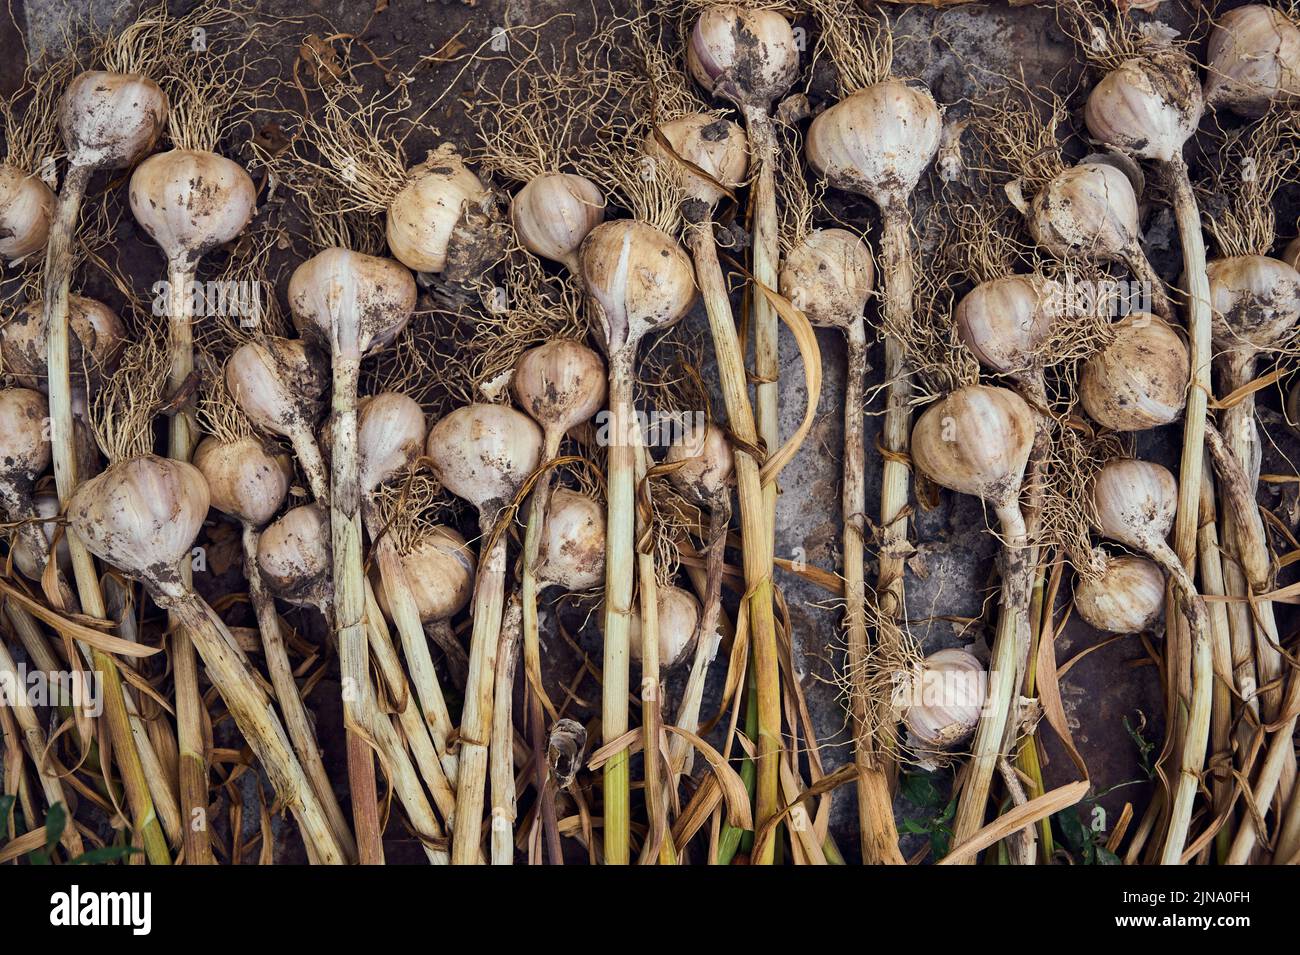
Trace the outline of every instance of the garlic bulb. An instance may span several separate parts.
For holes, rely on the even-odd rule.
[[[958,389],[927,408],[917,421],[912,434],[912,452],[915,463],[935,482],[951,490],[979,497],[998,511],[1017,509],[1024,472],[1033,442],[1035,425],[1033,412],[1021,397],[1008,389],[979,385],[970,385]]]
[[[31,538],[27,535],[19,535],[12,541],[11,552],[15,566],[27,579],[39,581],[46,563],[46,557],[58,534],[59,527],[58,518],[61,510],[57,494],[44,492],[34,495],[32,503],[33,517],[44,519],[40,526],[44,540],[44,547],[39,554],[33,551],[33,545],[39,543],[38,539]],[[71,559],[66,534],[60,537],[56,553],[58,568],[66,573],[71,567]]]
[[[861,321],[874,284],[874,267],[869,248],[864,239],[843,228],[814,229],[790,251],[782,262],[779,283],[780,292],[815,325],[846,329]]]
[[[277,596],[291,604],[316,608],[327,615],[332,598],[331,571],[332,567],[329,510],[318,502],[290,509],[260,533],[257,557],[258,568],[268,588]]]
[[[393,392],[385,392],[363,399],[358,412],[358,442],[360,486],[363,492],[369,492],[410,466],[422,452],[426,431],[424,414],[418,403],[406,395]]]
[[[447,620],[466,607],[470,599],[476,572],[476,560],[473,550],[459,533],[448,527],[437,525],[425,532],[400,558],[407,582],[422,622],[427,623]],[[390,614],[389,599],[378,573],[373,575],[376,597],[385,614]]]
[[[809,163],[837,188],[868,197],[883,210],[895,209],[905,202],[938,150],[942,127],[941,113],[929,91],[892,79],[859,90],[822,112],[808,129],[805,150]]]
[[[1165,541],[1174,520],[1177,504],[1177,484],[1173,475],[1161,465],[1135,459],[1114,458],[1107,462],[1094,479],[1092,498],[1098,528],[1104,536],[1145,553],[1167,549]]]
[[[161,248],[169,261],[192,265],[205,253],[236,238],[254,216],[256,202],[256,189],[250,176],[239,164],[214,153],[201,150],[176,149],[151,156],[139,165],[131,176],[129,192],[130,205],[135,218]]]
[[[558,449],[559,440],[571,429],[591,419],[604,405],[607,390],[605,367],[599,355],[579,342],[567,339],[557,339],[523,352],[516,364],[510,387],[518,406],[542,426],[547,438],[547,447]],[[553,456],[553,449],[546,458]]]
[[[1212,108],[1226,107],[1247,116],[1261,115],[1274,103],[1291,106],[1300,94],[1300,30],[1284,12],[1264,4],[1248,4],[1228,11],[1218,18],[1210,33],[1207,48],[1207,66],[1204,94],[1206,104]]]
[[[156,591],[172,596],[185,592],[178,564],[187,557],[208,511],[210,500],[207,484],[199,470],[188,463],[146,455],[110,464],[102,473],[82,484],[68,501],[68,519],[80,539],[94,555],[130,575],[139,578]]]
[[[745,176],[749,161],[747,137],[741,127],[727,119],[705,113],[690,113],[660,125],[647,136],[643,148],[647,154],[669,164],[684,160],[696,169],[681,165],[683,180],[688,197],[712,209],[730,192],[739,187]]]
[[[386,230],[388,245],[395,258],[416,272],[441,273],[446,267],[457,240],[457,230],[463,226],[467,210],[483,204],[490,196],[481,181],[464,163],[451,146],[445,145],[430,153],[425,161],[409,170],[407,182],[391,201],[387,211]]]
[[[59,102],[59,124],[63,140],[67,148],[69,165],[80,167],[119,169],[132,165],[148,153],[157,141],[165,125],[169,108],[167,96],[154,80],[140,75],[88,70],[78,75],[70,82]]]
[[[1122,432],[1143,430],[1168,424],[1180,416],[1184,408],[1190,375],[1189,355],[1182,338],[1163,320],[1147,313],[1131,313],[1115,324],[1113,340],[1084,363],[1077,392],[1084,409],[1092,419],[1105,427]]]
[[[436,476],[447,490],[474,505],[489,529],[495,520],[497,512],[511,501],[518,489],[539,463],[542,435],[536,424],[521,412],[503,405],[472,404],[454,410],[436,423],[429,431],[426,450]]]
[[[116,312],[96,300],[72,294],[69,298],[69,357],[71,381],[74,390],[98,389],[102,377],[115,371],[126,346],[126,329]],[[45,390],[47,383],[47,339],[44,303],[38,300],[25,305],[0,330],[0,353],[3,357],[4,368],[20,386]]]
[[[557,586],[569,592],[588,590],[603,583],[605,575],[605,512],[602,505],[588,496],[560,486],[552,491],[549,500],[536,575],[540,586]]]
[[[669,585],[658,587],[656,604],[658,615],[660,662],[663,669],[671,669],[688,658],[696,632],[699,615],[699,604],[693,596],[681,588]],[[639,610],[632,610],[629,634],[629,648],[632,659],[640,661],[642,657],[641,619]]]
[[[1252,360],[1274,350],[1293,333],[1300,318],[1300,272],[1285,262],[1261,255],[1247,255],[1214,260],[1207,264],[1213,313],[1213,341],[1216,353],[1236,355],[1239,360]]]
[[[1189,61],[1181,57],[1169,55],[1142,59],[1129,59],[1106,75],[1091,92],[1085,107],[1084,118],[1090,132],[1100,141],[1136,156],[1168,162],[1181,159],[1182,147],[1198,127],[1203,111],[1202,93]]]
[[[720,427],[710,423],[703,429],[692,429],[683,440],[670,445],[665,457],[666,464],[680,465],[668,475],[671,482],[684,496],[699,506],[711,507],[724,499],[733,468],[733,458],[731,446],[726,434]]]
[[[687,49],[687,66],[692,77],[708,92],[743,107],[765,108],[787,92],[797,77],[799,66],[799,48],[793,29],[785,17],[775,10],[749,8],[731,4],[713,4],[703,9],[692,31]]]
[[[397,261],[368,255],[341,248],[329,248],[304,262],[292,273],[288,288],[288,298],[295,322],[300,330],[328,343],[337,355],[349,360],[357,360],[370,349],[390,344],[406,325],[415,309],[417,293],[415,281],[410,271]]]
[[[1129,177],[1120,168],[1108,163],[1086,161],[1065,169],[1048,182],[1032,200],[1028,222],[1029,229],[1036,242],[1054,256],[1064,259],[1080,255],[1105,261],[1121,260],[1134,248],[1139,236],[1138,201]]]
[[[56,197],[49,187],[40,179],[12,165],[0,163],[0,256],[12,263],[45,247]]]
[[[621,219],[603,223],[593,229],[579,250],[579,268],[586,290],[596,304],[607,350],[611,355],[637,342],[650,331],[664,329],[674,324],[688,312],[697,293],[690,259],[675,241],[657,228],[635,220]]]
[[[1041,352],[1063,310],[1059,286],[1037,274],[1007,276],[982,283],[964,296],[955,309],[954,317],[961,339],[985,367],[997,373],[1018,376],[1032,375],[1042,364]]]
[[[1104,555],[1104,566],[1098,577],[1077,579],[1074,592],[1074,604],[1080,615],[1087,623],[1097,629],[1117,633],[1136,633],[1148,629],[1162,614],[1166,595],[1165,576],[1156,563],[1144,557],[1129,555],[1112,556]]]
[[[328,386],[328,372],[319,354],[300,340],[267,337],[246,342],[235,349],[228,358],[225,371],[226,386],[236,404],[254,426],[274,434],[292,438],[303,433],[310,438],[323,409],[323,398]]]
[[[48,408],[45,397],[38,391],[22,388],[0,389],[0,478],[7,484],[16,483],[26,488],[29,496],[34,490],[35,480],[49,468],[51,461],[51,449],[47,432]]]
[[[600,189],[586,177],[565,173],[546,173],[535,177],[525,184],[511,200],[511,218],[516,234],[524,248],[537,255],[563,264],[575,274],[578,267],[577,251],[590,231],[604,220],[605,199]]]
[[[979,721],[987,690],[987,679],[984,666],[969,652],[959,649],[943,649],[927,656],[917,669],[905,695],[903,718],[915,745],[924,752],[942,751],[959,745],[972,735]]]
[[[228,442],[209,436],[200,442],[194,453],[193,464],[203,475],[208,485],[211,506],[253,527],[262,527],[276,515],[287,496],[292,467],[289,457],[282,453],[268,451],[262,442],[252,437],[243,437]]]

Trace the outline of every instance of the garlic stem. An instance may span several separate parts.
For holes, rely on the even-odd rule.
[[[47,758],[47,739],[36,713],[23,694],[19,692],[14,695],[14,699],[6,701],[5,705],[12,709],[22,736],[23,747],[27,752],[38,777],[49,808],[60,804],[66,809],[70,809],[59,775],[51,770]],[[23,683],[16,665],[3,641],[0,641],[0,677],[12,688],[22,687]],[[72,860],[81,855],[84,849],[80,834],[75,824],[67,824],[59,840]],[[11,614],[15,608],[11,605]]]
[[[964,842],[983,826],[990,786],[1009,729],[1013,729],[1018,701],[1018,692],[1030,645],[1030,627],[1028,613],[1031,601],[1032,576],[1035,570],[1025,520],[1017,501],[997,508],[1002,537],[999,619],[992,646],[986,702],[981,714],[954,821],[954,847]]]
[[[193,644],[187,632],[173,620],[168,623],[173,629],[172,656],[179,756],[178,772],[181,806],[186,819],[204,818],[207,812],[209,771],[204,734],[205,717],[199,685],[198,665]],[[195,273],[192,265],[170,259],[167,268],[168,295],[167,300],[169,368],[168,373],[168,392],[174,394],[181,388],[193,370],[193,308],[189,289]],[[191,407],[187,401],[186,407],[173,412],[168,423],[168,458],[189,462],[194,451],[195,437]],[[190,864],[213,865],[209,826],[186,825],[182,828],[186,860]],[[182,579],[187,587],[191,585],[191,569],[186,562],[181,568]]]
[[[767,771],[772,776],[780,743],[780,699],[772,584],[773,526],[768,517],[768,496],[761,479],[760,464],[750,452],[737,445],[733,453],[741,521],[742,559],[753,638],[754,670],[762,687],[765,702],[776,701],[775,714],[759,706],[759,760],[766,759],[772,764]],[[759,448],[759,434],[749,397],[744,359],[712,233],[712,223],[707,220],[689,229],[686,238],[693,255],[697,280],[709,322],[729,427],[746,448]],[[768,739],[767,749],[763,749],[763,739]],[[769,452],[778,445],[769,444]],[[768,485],[774,496],[774,484]]]
[[[288,734],[308,780],[322,807],[330,828],[346,860],[353,863],[357,857],[357,848],[346,819],[334,795],[311,723],[301,696],[287,651],[273,597],[265,589],[257,563],[258,532],[250,523],[243,523],[242,528],[245,573],[249,590],[249,597],[257,619],[262,641],[263,653]]]
[[[477,864],[481,857],[481,828],[492,724],[493,690],[505,599],[506,539],[504,533],[481,558],[472,611],[473,626],[470,645],[470,663],[460,728],[460,754],[451,855],[453,865]],[[497,514],[480,513],[481,538],[485,546],[491,541]]]
[[[1271,588],[1272,563],[1262,519],[1253,497],[1259,479],[1261,450],[1255,414],[1255,396],[1250,392],[1222,413],[1219,430],[1227,452],[1241,470],[1242,506],[1226,508],[1223,517],[1223,529],[1225,540],[1236,548],[1238,560],[1229,576],[1229,583],[1238,585],[1229,592],[1236,596],[1255,596]],[[1241,606],[1248,622],[1254,612],[1255,652],[1260,705],[1266,723],[1277,721],[1282,694],[1283,663],[1272,600],[1253,600]],[[1224,393],[1231,393],[1251,382],[1255,378],[1256,360],[1253,355],[1238,357],[1230,353],[1218,357]]]
[[[61,509],[78,485],[69,354],[69,295],[74,256],[72,246],[82,201],[91,172],[90,166],[69,165],[51,224],[46,253],[44,292],[50,432],[55,478]],[[92,649],[90,662],[103,681],[105,713],[110,737],[133,818],[131,823],[151,864],[167,865],[171,860],[133,732],[120,674],[110,655]],[[75,533],[69,530],[67,537],[82,612],[103,619],[106,612],[93,559]]]
[[[1174,549],[1181,569],[1192,566],[1195,561],[1208,399],[1211,389],[1211,301],[1201,224],[1186,165],[1180,155],[1164,164],[1172,185],[1174,210],[1182,247],[1187,289],[1187,325],[1191,377],[1184,417],[1184,433],[1179,475],[1177,512],[1173,531]],[[1209,714],[1212,691],[1212,652],[1205,620],[1196,621],[1187,615],[1191,633],[1190,662],[1190,693],[1185,720],[1178,719],[1185,728],[1181,761],[1168,832],[1163,851],[1163,861],[1169,865],[1180,862],[1209,733]]]
[[[390,536],[381,533],[380,521],[372,515],[368,521],[373,543],[373,555],[377,562],[393,621],[398,631],[410,676],[422,714],[448,781],[454,788],[457,776],[457,761],[449,751],[449,740],[455,730],[433,663],[417,606],[404,567]]]
[[[361,736],[363,716],[375,706],[374,692],[370,682],[368,645],[365,627],[365,582],[362,555],[356,400],[360,367],[360,354],[342,352],[336,336],[331,336],[333,377],[332,402],[333,445],[331,451],[330,490],[329,494],[334,596],[334,625],[338,641],[345,721],[348,732],[349,777],[352,785],[354,822],[361,864],[382,864],[383,853],[374,765],[369,747]]]
[[[374,657],[376,668],[394,700],[393,707],[406,744],[437,809],[449,823],[454,815],[455,791],[445,774],[440,755],[433,743],[428,726],[417,707],[409,705],[409,692],[399,658],[373,591],[367,583],[367,628],[370,650]],[[436,821],[428,823],[429,809],[418,780],[413,783],[408,782],[417,777],[404,751],[399,747],[385,754],[385,765],[405,782],[398,794],[410,816],[424,820],[420,825],[436,836],[442,835]],[[444,850],[429,855],[434,864],[447,864],[450,856]],[[371,721],[389,721],[376,705],[366,718]]]
[[[1232,632],[1226,601],[1208,602],[1212,651],[1212,661],[1216,679],[1211,704],[1211,752],[1226,755],[1232,753],[1233,701],[1232,690],[1234,686]],[[1202,481],[1199,518],[1201,528],[1198,539],[1198,561],[1200,569],[1202,594],[1208,597],[1225,595],[1224,564],[1220,553],[1216,521],[1215,492],[1212,473],[1205,473]],[[1220,771],[1215,773],[1212,790],[1213,807],[1216,817],[1225,810],[1231,797],[1230,773]],[[1230,825],[1225,825],[1215,840],[1220,861],[1226,855],[1231,837]],[[1243,720],[1237,736],[1242,743],[1248,743],[1244,736],[1249,733],[1248,720]]]
[[[159,607],[174,613],[191,634],[209,675],[239,728],[270,778],[278,799],[293,812],[306,837],[312,841],[322,863],[343,864],[345,857],[332,832],[327,816],[292,750],[284,731],[263,690],[244,661],[235,650],[235,642],[221,621],[205,603],[184,586],[161,586],[159,581],[145,581]]]
[[[766,106],[749,105],[743,111],[751,150],[752,262],[754,281],[771,290],[778,287],[779,259],[778,221],[774,165],[776,150],[774,127]],[[770,631],[756,630],[753,648],[758,684],[759,733],[756,742],[757,781],[754,825],[760,826],[779,811],[779,759],[782,743],[779,667],[774,626]],[[754,342],[755,410],[758,437],[770,455],[780,446],[778,321],[775,310],[765,295],[755,290],[751,297]],[[774,543],[777,488],[774,480],[762,486],[767,558],[764,576],[769,576]],[[758,865],[772,864],[776,840],[765,840],[761,857],[751,860]]]
[[[492,865],[512,865],[514,861],[514,831],[517,795],[515,785],[513,750],[514,726],[512,712],[513,687],[521,635],[521,606],[518,596],[513,596],[504,612],[496,666],[494,709],[491,728],[490,773],[492,804],[490,815],[490,857]]]
[[[645,801],[650,825],[639,862],[650,865],[655,860],[664,865],[676,865],[675,849],[669,828],[663,790],[662,725],[660,666],[660,637],[658,587],[652,534],[642,510],[636,511],[637,578],[641,631],[641,682],[644,782]],[[643,444],[639,428],[630,436],[634,441],[636,487],[648,490],[647,477],[649,456]]]
[[[538,796],[545,843],[551,864],[562,865],[562,851],[555,812],[554,793],[547,793],[548,771],[545,758],[545,723],[547,714],[557,720],[558,713],[545,691],[541,672],[538,604],[539,590],[536,571],[553,480],[553,470],[547,467],[534,486],[525,536],[520,589],[522,640],[525,669],[527,705],[533,747],[534,781]],[[545,428],[541,464],[545,468],[559,453],[563,433],[553,426]]]
[[[635,449],[628,439],[636,425],[633,395],[635,344],[609,354],[609,443],[607,449],[607,544],[602,677],[602,734],[606,745],[627,732],[630,658],[629,631],[634,595]],[[606,864],[623,865],[630,863],[630,774],[627,748],[612,753],[604,768],[604,847]]]

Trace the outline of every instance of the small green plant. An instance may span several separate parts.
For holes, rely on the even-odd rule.
[[[921,811],[921,816],[904,818],[900,827],[901,832],[926,836],[929,840],[933,857],[937,859],[946,855],[951,844],[952,834],[951,824],[956,808],[956,799],[946,799],[942,790],[936,783],[936,773],[916,773],[903,776],[900,783],[900,790],[903,796]]]
[[[69,822],[66,810],[61,803],[55,803],[49,810],[44,821],[46,833],[44,846],[25,855],[31,865],[54,865],[55,852]],[[71,865],[104,864],[126,860],[131,854],[143,852],[139,848],[128,845],[110,845],[86,851],[64,863]],[[0,831],[7,832],[12,814],[15,839],[28,831],[15,811],[15,796],[0,796]]]

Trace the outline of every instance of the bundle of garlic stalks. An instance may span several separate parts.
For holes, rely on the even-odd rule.
[[[0,170],[0,253],[7,261],[0,339],[0,498],[8,533],[0,647],[0,861],[600,864],[1290,862],[1300,851],[1294,736],[1300,697],[1284,611],[1296,588],[1278,579],[1300,549],[1275,502],[1296,487],[1273,409],[1300,347],[1300,277],[1286,219],[1300,155],[1290,11],[1247,4],[1181,38],[1144,14],[1071,0],[1057,24],[1075,43],[1077,90],[988,74],[963,101],[941,103],[907,24],[851,0],[675,0],[605,7],[445,44],[410,70],[371,37],[296,22],[291,65],[263,47],[257,7],[203,5],[182,17],[163,4],[35,69],[4,108],[6,159]],[[1127,679],[1161,700],[1133,731],[1148,777],[1106,833],[1079,841],[1079,814],[1128,782],[1091,767],[1062,684],[1093,653],[1130,656]],[[988,560],[954,601],[925,580],[927,563],[969,547]]]

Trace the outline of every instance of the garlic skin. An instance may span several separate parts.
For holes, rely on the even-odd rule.
[[[428,623],[447,620],[467,606],[473,589],[477,562],[473,550],[457,531],[441,525],[436,525],[423,534],[400,558],[421,622]],[[384,614],[389,615],[389,602],[377,569],[372,576],[376,597]]]
[[[1115,324],[1113,340],[1083,364],[1077,391],[1083,408],[1095,422],[1116,431],[1127,432],[1144,430],[1171,423],[1183,413],[1190,376],[1190,360],[1185,342],[1169,324],[1149,313],[1131,313]]]
[[[418,403],[407,395],[394,392],[385,392],[364,399],[358,408],[358,433],[357,446],[359,458],[358,472],[362,492],[369,492],[410,466],[421,454],[426,434],[426,425],[423,411]]]
[[[668,474],[669,480],[684,496],[699,506],[709,507],[719,501],[725,493],[733,470],[733,453],[726,433],[719,427],[709,422],[704,429],[694,429],[686,436],[688,440],[675,442],[669,447],[665,456],[665,463],[681,465]]]
[[[429,431],[426,450],[436,476],[449,492],[475,505],[484,521],[494,521],[498,510],[508,504],[540,461],[542,432],[526,414],[506,406],[475,403],[456,409],[437,422]]]
[[[605,217],[605,198],[599,187],[584,176],[565,173],[545,173],[528,181],[512,199],[510,209],[512,225],[523,247],[538,256],[561,263],[573,273],[578,269],[577,251],[586,237]]]
[[[662,162],[679,165],[688,197],[712,209],[730,192],[736,190],[744,179],[749,163],[748,140],[741,126],[724,118],[705,113],[691,113],[662,124],[646,137],[643,148],[646,153]],[[682,164],[678,160],[684,160],[705,173],[707,177]],[[671,152],[661,143],[660,136],[671,148]]]
[[[561,435],[596,415],[604,407],[607,390],[606,369],[599,355],[579,342],[567,339],[557,339],[525,351],[517,361],[510,385],[512,393],[518,406],[548,431],[553,429]]]
[[[1201,90],[1189,61],[1177,54],[1158,57],[1127,60],[1104,77],[1090,93],[1084,112],[1085,122],[1092,135],[1103,143],[1135,156],[1166,162],[1180,161],[1183,147],[1199,125],[1204,106]]]
[[[892,79],[859,90],[819,114],[807,132],[805,151],[809,163],[835,187],[870,198],[882,210],[900,209],[937,153],[942,131],[941,112],[929,91]]]
[[[145,76],[101,71],[86,71],[72,79],[61,98],[58,106],[60,131],[68,152],[68,163],[73,166],[115,169],[131,166],[153,149],[165,126],[169,109],[168,97],[157,83]]]
[[[842,228],[814,229],[790,251],[781,264],[779,291],[816,326],[845,329],[861,321],[868,300],[874,287],[874,266],[869,248],[863,238]]]
[[[15,535],[11,542],[11,553],[14,565],[25,578],[39,582],[45,565],[50,546],[54,544],[59,528],[58,518],[61,510],[56,494],[43,492],[34,495],[33,502],[35,516],[45,520],[40,526],[46,543],[44,553],[34,554],[24,535]],[[71,570],[71,558],[66,534],[60,537],[55,557],[60,571],[67,573]]]
[[[226,363],[225,376],[227,389],[241,410],[255,427],[277,435],[291,436],[297,431],[311,432],[323,409],[323,397],[328,387],[329,378],[320,356],[300,340],[267,337],[244,343],[232,352]]]
[[[54,210],[55,196],[51,189],[39,178],[9,164],[0,164],[0,257],[11,262],[21,259],[45,247]]]
[[[1300,317],[1300,274],[1287,262],[1260,255],[1248,255],[1214,260],[1207,264],[1211,296],[1213,343],[1216,353],[1232,353],[1248,360],[1271,351],[1293,334]]]
[[[485,203],[488,194],[481,181],[464,163],[448,143],[428,155],[424,162],[410,169],[406,183],[388,205],[386,223],[387,242],[394,257],[408,268],[418,272],[440,273],[446,268],[458,226],[462,225],[467,209]]]
[[[1108,163],[1084,161],[1061,172],[1044,186],[1031,202],[1027,223],[1034,241],[1056,258],[1064,260],[1081,257],[1094,261],[1128,261],[1132,256],[1141,254],[1138,200],[1131,181],[1121,169]]]
[[[687,67],[692,78],[711,95],[729,100],[738,106],[764,109],[787,92],[797,78],[799,67],[799,50],[793,29],[785,17],[775,10],[753,9],[731,4],[714,4],[703,9],[693,28],[687,48]]]
[[[227,443],[209,435],[200,442],[193,455],[193,464],[203,475],[207,483],[212,507],[252,527],[262,527],[276,515],[287,496],[292,466],[287,454],[269,452],[261,441],[248,435]]]
[[[579,250],[579,269],[586,291],[595,300],[608,354],[613,355],[651,331],[664,329],[674,324],[688,312],[695,299],[696,291],[693,267],[690,259],[675,240],[653,226],[632,219],[620,219],[603,223],[592,230]]]
[[[0,389],[0,478],[6,483],[15,482],[27,489],[29,497],[35,480],[49,468],[52,457],[50,442],[47,433],[48,407],[45,396],[34,390],[22,388]]]
[[[318,502],[290,509],[260,533],[257,554],[258,568],[267,587],[278,597],[293,605],[313,607],[325,613],[332,599],[331,571],[332,564],[329,511]]]
[[[256,189],[250,176],[240,165],[222,156],[202,150],[175,149],[150,156],[136,168],[130,179],[129,201],[136,220],[161,248],[169,261],[191,266],[207,252],[236,238],[252,219],[256,208]]]
[[[177,564],[188,556],[210,506],[208,486],[198,469],[187,463],[149,454],[113,463],[100,474],[82,484],[68,501],[68,518],[73,529],[91,553],[115,567],[172,595],[183,592],[184,584]]]
[[[1262,116],[1274,102],[1292,106],[1300,93],[1300,30],[1282,11],[1263,4],[1249,4],[1231,10],[1219,17],[1210,33],[1207,46],[1207,63],[1204,98],[1210,108],[1225,107],[1246,116]]]
[[[927,656],[920,665],[908,690],[909,702],[903,712],[903,721],[909,731],[913,744],[923,752],[934,753],[953,748],[970,738],[976,727],[985,702],[987,679],[984,665],[969,652],[959,649],[942,649]]]
[[[398,261],[368,255],[337,247],[324,250],[301,264],[291,276],[288,287],[288,299],[295,323],[303,334],[312,334],[330,345],[334,352],[343,358],[356,360],[372,349],[390,344],[407,324],[415,308],[417,297],[416,283],[411,272]]]
[[[101,302],[78,295],[69,295],[69,369],[74,391],[84,392],[89,388],[97,389],[103,377],[115,372],[126,346],[127,331],[118,314]],[[0,330],[0,353],[3,357],[4,369],[19,385],[44,391],[47,386],[47,341],[44,302],[38,299],[23,306]]]
[[[689,657],[699,619],[700,609],[698,601],[690,594],[681,588],[669,585],[657,587],[657,605],[661,667],[666,670],[674,668]],[[642,646],[641,619],[639,609],[634,609],[630,616],[629,639],[629,649],[632,659],[639,663],[642,659]]]
[[[1041,367],[1040,351],[1049,339],[1056,321],[1062,316],[1062,300],[1058,286],[1039,275],[1011,275],[979,284],[962,298],[954,312],[954,319],[961,339],[984,367],[1001,374],[1018,375]]]
[[[1096,578],[1077,578],[1074,593],[1074,604],[1080,616],[1095,629],[1116,633],[1138,633],[1150,628],[1163,613],[1166,593],[1165,577],[1158,565],[1148,558],[1132,555],[1106,556],[1103,569]]]
[[[1024,473],[1033,442],[1035,427],[1034,413],[1021,397],[1009,389],[980,385],[970,385],[958,389],[926,409],[918,419],[912,434],[912,454],[915,464],[937,483],[951,490],[979,497],[998,511],[1017,507]]]
[[[551,492],[536,571],[539,586],[557,586],[568,592],[589,590],[602,584],[605,578],[606,520],[604,507],[591,497],[563,487],[557,487]]]
[[[1092,494],[1095,521],[1101,533],[1108,538],[1143,552],[1166,548],[1165,540],[1173,524],[1177,506],[1177,482],[1169,470],[1160,465],[1135,459],[1115,458],[1105,464],[1094,479]]]

